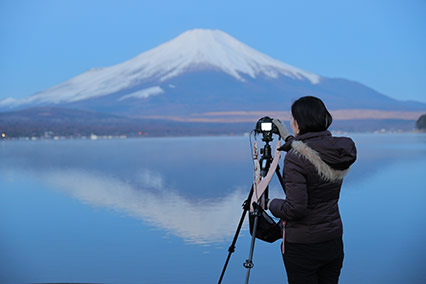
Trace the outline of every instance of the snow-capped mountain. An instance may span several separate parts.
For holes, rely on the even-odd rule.
[[[319,82],[320,76],[302,70],[269,57],[242,43],[224,32],[217,30],[206,30],[196,29],[185,32],[174,39],[139,55],[134,58],[120,64],[104,68],[95,68],[58,85],[36,94],[28,98],[18,101],[9,98],[0,103],[4,105],[11,104],[44,103],[56,104],[74,102],[103,96],[134,88],[145,82],[164,82],[189,70],[202,70],[210,69],[222,71],[240,81],[245,82],[244,75],[253,78],[260,75],[276,78],[280,75],[284,75],[294,79],[309,80],[313,85]],[[160,94],[164,92],[160,87],[156,86],[129,93],[118,99],[119,101],[129,98],[146,98],[152,95]]]
[[[95,68],[62,83],[23,99],[8,98],[0,101],[0,110],[37,106],[57,106],[124,115],[141,117],[174,118],[216,112],[249,111],[271,109],[282,110],[288,108],[292,102],[300,96],[311,95],[323,98],[330,109],[422,110],[426,108],[425,104],[396,101],[361,84],[343,79],[331,79],[314,74],[274,59],[246,45],[222,31],[197,29],[188,31],[161,45],[120,64],[103,68]]]

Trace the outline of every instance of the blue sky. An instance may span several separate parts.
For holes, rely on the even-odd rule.
[[[109,66],[122,62],[177,36],[184,31],[195,28],[219,29],[256,49],[277,59],[311,72],[328,77],[339,77],[357,81],[393,98],[426,102],[426,0],[307,0],[231,1],[213,0],[162,0],[140,1],[122,0],[118,1],[98,0],[0,0],[0,99],[7,97],[21,98],[56,85],[91,68]]]

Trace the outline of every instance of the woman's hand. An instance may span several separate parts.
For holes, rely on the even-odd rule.
[[[278,129],[280,135],[283,140],[286,141],[289,136],[291,136],[290,132],[289,131],[285,125],[278,119],[273,119],[273,121],[272,121],[274,124]]]

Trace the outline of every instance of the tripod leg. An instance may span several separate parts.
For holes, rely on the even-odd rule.
[[[225,272],[230,259],[231,255],[235,250],[235,245],[241,229],[242,225],[244,221],[247,210],[245,208],[240,219],[239,224],[235,233],[233,241],[231,245],[228,249],[228,255],[223,268],[218,284],[220,284],[221,283]]]
[[[249,203],[251,199],[253,192],[253,184],[252,186],[249,195],[247,199],[243,204],[243,212],[241,217],[236,231],[231,245],[228,249],[228,255],[221,273],[220,278],[218,284],[221,284],[222,281],[230,259],[231,255],[235,250],[235,245],[239,235],[242,226],[247,212],[250,208]]]
[[[254,223],[253,228],[251,244],[250,248],[249,257],[243,265],[244,265],[244,267],[248,269],[246,274],[246,278],[245,283],[248,284],[250,275],[250,271],[252,267],[253,268],[254,265],[252,261],[253,257],[255,241],[256,238],[255,238],[257,227],[259,214],[259,210],[257,207],[257,205],[253,204],[255,205],[255,209],[253,214],[255,215]]]

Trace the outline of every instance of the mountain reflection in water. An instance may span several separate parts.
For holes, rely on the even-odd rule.
[[[202,244],[223,241],[233,234],[236,224],[241,213],[241,204],[247,194],[240,190],[236,190],[222,197],[199,200],[191,200],[182,196],[176,191],[164,187],[161,176],[147,170],[140,175],[142,183],[150,186],[150,190],[146,190],[141,186],[132,185],[115,178],[92,173],[73,170],[65,171],[50,172],[42,178],[50,186],[71,195],[81,201],[90,205],[109,208],[122,212],[167,231],[192,243]]]

